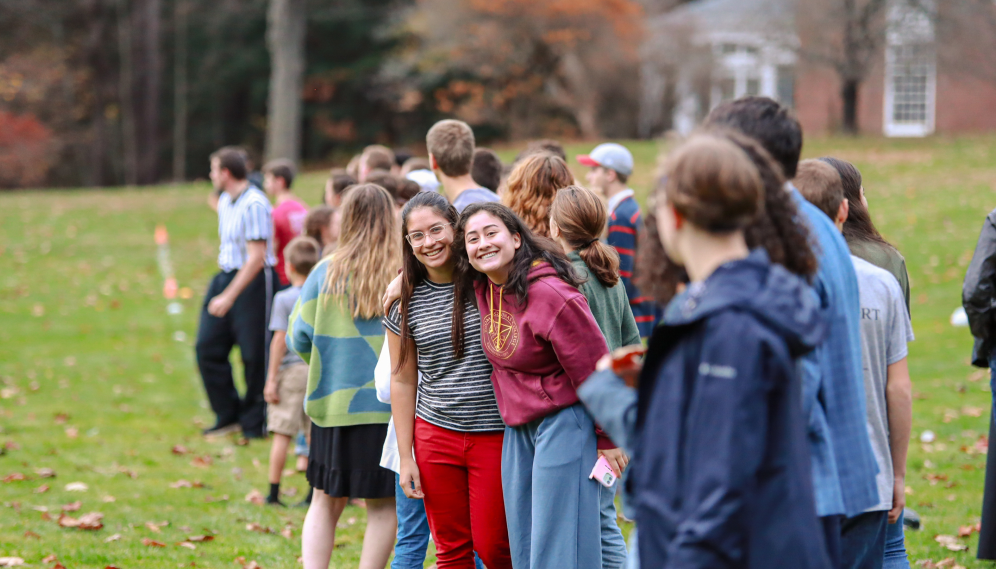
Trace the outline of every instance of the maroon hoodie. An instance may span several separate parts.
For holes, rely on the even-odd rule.
[[[539,263],[531,269],[527,304],[525,309],[518,303],[514,294],[492,283],[475,283],[476,296],[481,314],[481,340],[488,358],[493,366],[492,380],[500,413],[507,425],[516,427],[543,417],[579,402],[575,389],[594,372],[597,361],[608,352],[608,347],[582,293],[559,278],[554,268],[547,263]],[[612,448],[616,446],[599,432],[599,448]]]

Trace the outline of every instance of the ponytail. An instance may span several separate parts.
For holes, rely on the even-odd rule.
[[[552,218],[559,228],[561,236],[571,248],[577,251],[591,273],[606,287],[614,287],[619,281],[619,257],[617,251],[598,240],[607,222],[607,212],[604,205],[593,192],[581,186],[572,185],[558,191],[550,209]]]

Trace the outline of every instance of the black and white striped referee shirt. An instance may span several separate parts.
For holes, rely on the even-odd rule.
[[[487,432],[504,430],[505,425],[499,413],[491,380],[492,366],[482,348],[480,312],[475,305],[467,305],[464,314],[464,352],[462,358],[455,359],[451,339],[451,320],[454,298],[453,284],[440,284],[424,281],[415,288],[408,307],[409,325],[418,353],[418,369],[422,376],[418,384],[416,416],[436,426],[460,432]],[[387,328],[400,336],[400,301],[397,301],[383,321]]]
[[[247,241],[255,241],[266,240],[266,251],[265,266],[272,267],[276,264],[273,246],[273,234],[272,207],[266,195],[256,187],[251,185],[233,201],[228,192],[222,192],[219,197],[218,208],[220,247],[218,263],[221,270],[227,272],[240,269],[248,258]]]

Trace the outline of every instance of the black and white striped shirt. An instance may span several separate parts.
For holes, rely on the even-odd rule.
[[[218,209],[220,248],[218,262],[220,269],[226,272],[240,269],[248,258],[247,241],[266,240],[266,251],[265,266],[272,267],[277,263],[273,251],[273,234],[272,207],[266,195],[256,187],[251,185],[234,200],[226,191],[219,196]]]
[[[418,352],[418,369],[423,376],[418,386],[417,416],[435,426],[462,432],[483,432],[503,430],[505,426],[498,410],[491,378],[492,367],[483,350],[480,338],[481,325],[480,314],[476,306],[468,304],[464,313],[464,353],[462,358],[455,359],[451,340],[454,288],[452,284],[438,284],[423,280],[414,290],[408,309],[408,324]],[[400,301],[394,304],[384,321],[385,326],[394,333],[401,335]]]

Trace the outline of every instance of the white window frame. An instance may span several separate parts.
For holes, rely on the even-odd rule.
[[[883,134],[888,137],[923,137],[933,134],[935,130],[937,67],[936,53],[933,49],[934,35],[933,23],[925,16],[914,12],[899,2],[894,2],[890,9],[889,16],[890,24],[885,52],[885,78],[883,121]],[[898,122],[894,120],[896,64],[894,48],[917,45],[929,47],[928,52],[925,119],[921,122]]]

